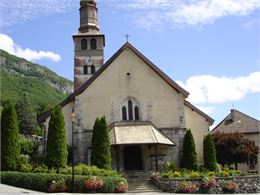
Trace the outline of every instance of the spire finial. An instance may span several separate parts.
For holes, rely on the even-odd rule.
[[[126,37],[126,42],[128,42],[129,37],[130,37],[128,33],[124,36]]]

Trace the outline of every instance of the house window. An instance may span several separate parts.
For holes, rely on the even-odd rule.
[[[124,103],[122,107],[122,120],[140,120],[140,107],[139,105],[135,100],[131,99],[127,99]]]
[[[127,113],[126,108],[127,107],[123,106],[122,111],[122,120],[127,120]]]
[[[88,74],[88,66],[85,65],[83,68],[83,74],[86,75]]]
[[[97,47],[97,43],[96,39],[92,38],[90,41],[90,48],[92,49],[96,49]]]
[[[87,48],[87,40],[86,39],[82,39],[81,42],[81,50],[86,50]]]
[[[95,66],[93,65],[91,65],[91,74],[94,74],[95,72]]]

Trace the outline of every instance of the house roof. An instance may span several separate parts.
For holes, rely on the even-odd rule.
[[[131,44],[128,42],[126,42],[106,63],[91,77],[76,90],[71,94],[63,101],[59,104],[63,107],[64,106],[73,100],[78,95],[79,95],[87,89],[103,71],[121,54],[124,50],[128,48],[144,61],[144,63],[148,66],[156,73],[168,84],[178,93],[180,93],[186,98],[188,97],[189,93],[175,82],[147,58]],[[204,113],[187,101],[184,101],[185,105],[189,107],[193,110],[200,114],[200,115],[204,117],[212,124],[213,124],[214,120],[210,117]],[[50,111],[48,111],[44,113],[38,118],[38,123],[41,123],[50,115]]]
[[[231,132],[237,132],[245,134],[250,134],[255,133],[259,134],[260,128],[260,121],[244,113],[234,109],[232,109],[228,115],[210,132],[213,133],[217,131],[220,131],[228,133]]]
[[[190,108],[191,110],[196,112],[205,118],[206,118],[207,122],[208,120],[211,126],[214,122],[214,119],[213,119],[209,116],[196,107],[186,100],[184,100],[184,104]]]
[[[111,145],[117,145],[136,144],[158,144],[174,146],[176,144],[158,130],[155,126],[148,122],[120,122],[118,123],[113,123],[110,128],[109,134],[110,140]]]

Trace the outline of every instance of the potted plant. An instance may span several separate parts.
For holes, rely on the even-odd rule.
[[[181,193],[194,193],[198,191],[198,189],[196,185],[189,181],[183,181],[179,183],[178,188],[178,192]]]
[[[210,178],[207,177],[203,178],[201,182],[200,189],[201,193],[207,193],[205,194],[211,193],[216,186],[216,180],[214,178]]]
[[[224,193],[235,193],[238,188],[237,184],[233,181],[228,181],[224,182],[224,183],[222,187],[223,194]]]

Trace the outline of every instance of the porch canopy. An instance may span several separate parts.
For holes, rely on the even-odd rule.
[[[155,145],[159,144],[166,145],[174,146],[175,144],[155,127],[155,126],[148,122],[122,122],[118,123],[113,123],[110,127],[110,133],[109,131],[110,141],[111,145],[119,145],[138,144],[151,144]]]

